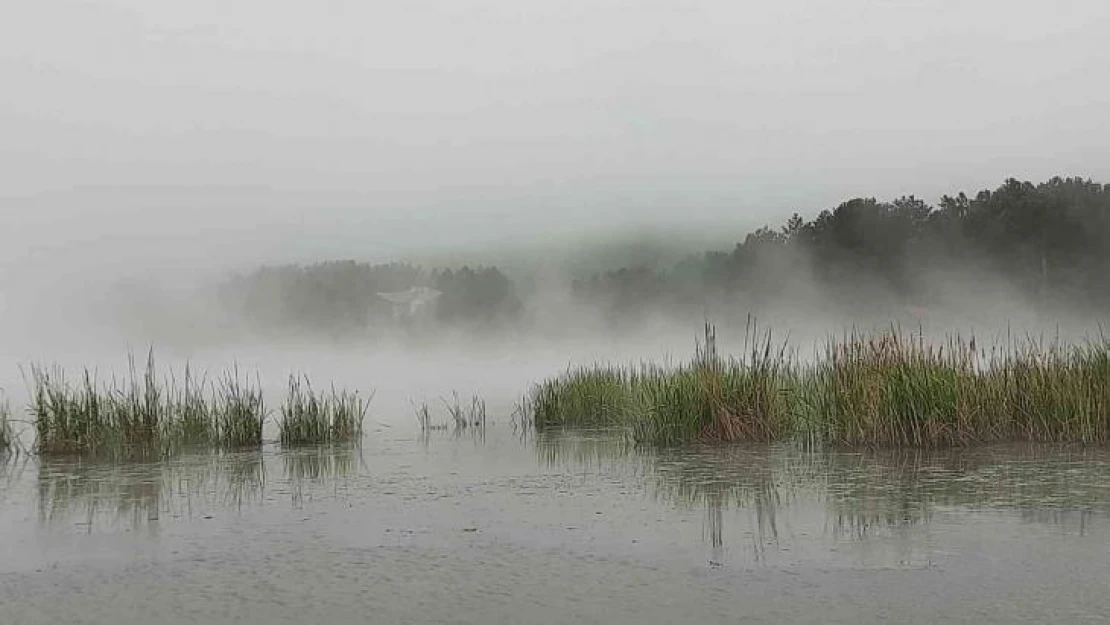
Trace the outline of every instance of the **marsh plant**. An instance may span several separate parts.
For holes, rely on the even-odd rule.
[[[535,426],[623,426],[639,443],[666,444],[696,441],[771,441],[795,438],[808,443],[842,446],[940,447],[1004,441],[1103,442],[1110,440],[1110,343],[1103,339],[1078,346],[1042,343],[1031,339],[1015,340],[988,350],[978,347],[974,339],[951,338],[943,345],[927,343],[922,336],[893,330],[876,335],[851,334],[828,342],[814,362],[802,364],[783,346],[775,345],[769,334],[755,332],[749,323],[745,351],[737,358],[718,355],[714,328],[709,323],[691,361],[669,369],[655,365],[582,367],[535,385],[521,404]]]
[[[6,399],[0,399],[0,456],[6,455],[17,449],[17,444],[16,437],[12,423],[10,405]]]
[[[747,345],[742,357],[722,358],[717,351],[715,327],[706,323],[703,340],[697,343],[694,359],[671,369],[651,364],[623,366],[607,365],[572,369],[560,376],[534,386],[520,406],[526,420],[541,428],[552,425],[601,427],[627,426],[637,442],[672,443],[695,440],[777,440],[789,434],[794,426],[788,393],[793,374],[784,346],[775,347],[769,333],[759,333],[753,323],[749,323]]]
[[[426,401],[422,401],[418,404],[414,404],[415,414],[422,431],[426,431],[436,429],[436,425],[432,423],[431,418],[430,411]]]
[[[486,423],[486,407],[485,400],[478,395],[473,395],[468,405],[464,405],[460,400],[457,392],[453,392],[451,401],[441,397],[443,403],[457,430],[469,427],[484,427]]]
[[[703,342],[698,342],[693,360],[672,370],[654,368],[649,375],[641,375],[632,391],[633,437],[638,440],[671,443],[697,439],[719,441],[742,440],[770,441],[780,439],[792,431],[791,406],[787,395],[792,376],[785,346],[775,347],[769,333],[759,333],[753,324],[749,326],[745,351],[740,357],[723,358],[717,353],[715,328],[706,323]]]
[[[826,347],[825,356],[805,375],[798,396],[806,428],[816,437],[838,445],[860,445],[930,447],[1004,441],[1096,442],[1110,440],[1110,345],[1104,340],[1073,347],[1025,339],[987,350],[977,349],[974,339],[953,338],[941,346],[927,344],[922,338],[892,332],[876,337],[852,336]]]
[[[656,374],[657,370],[649,365],[638,368],[609,365],[573,367],[560,375],[535,386],[522,403],[522,409],[528,414],[521,419],[541,428],[552,425],[589,426],[604,426],[620,424],[626,422],[632,403],[632,391],[643,378]]]
[[[129,376],[123,381],[113,378],[108,384],[98,385],[95,373],[85,369],[79,383],[71,386],[60,367],[47,368],[37,365],[31,367],[31,413],[36,433],[35,450],[44,454],[112,453],[144,456],[157,453],[174,410],[166,403],[173,400],[164,394],[155,377],[152,353],[140,381],[137,375],[133,359],[129,359]]]
[[[215,406],[204,393],[209,383],[204,375],[198,380],[192,372],[190,366],[186,364],[180,388],[171,373],[169,395],[176,398],[175,407],[175,417],[170,424],[169,439],[183,445],[202,445],[214,442],[217,438],[217,430],[213,412]]]
[[[450,419],[450,423],[456,431],[464,430],[469,428],[484,429],[487,422],[487,409],[485,400],[481,395],[473,394],[468,402],[462,401],[457,391],[453,391],[451,398],[440,397],[440,401]],[[426,401],[422,401],[418,404],[414,403],[415,414],[422,431],[444,430],[448,428],[448,423],[437,423],[433,421],[430,409]]]
[[[139,376],[131,359],[129,376],[99,384],[95,372],[85,369],[78,384],[69,384],[61,368],[31,367],[31,415],[36,432],[35,449],[38,453],[52,455],[82,454],[139,457],[157,456],[190,445],[217,444],[232,448],[261,443],[261,430],[265,415],[260,388],[241,381],[238,374],[225,376],[217,385],[209,385],[204,377],[197,380],[187,366],[180,386],[173,380],[162,384],[157,378],[153,355],[149,354],[144,372]]]
[[[464,436],[472,437],[476,442],[484,443],[486,434],[487,413],[485,400],[478,394],[471,395],[469,402],[461,401],[457,392],[453,392],[451,400],[441,397],[441,401],[451,419],[452,436],[457,439]],[[439,429],[447,429],[448,425],[443,423]]]
[[[344,441],[357,441],[361,439],[364,421],[370,399],[364,399],[355,392],[337,391],[333,386],[329,393],[316,393],[307,377],[290,376],[286,401],[280,408],[280,419],[278,423],[281,443],[285,445],[312,443],[328,443]]]
[[[241,448],[261,445],[266,414],[260,383],[257,378],[254,385],[241,378],[237,367],[231,372],[225,374],[216,385],[212,402],[212,412],[217,443],[224,448]]]
[[[34,450],[43,455],[86,455],[136,458],[159,457],[188,447],[203,446],[230,449],[255,449],[263,443],[263,428],[268,417],[260,379],[241,375],[237,367],[211,382],[206,375],[196,375],[187,364],[180,378],[170,375],[167,381],[158,380],[152,351],[141,373],[130,358],[128,375],[100,382],[95,372],[85,369],[76,383],[71,383],[60,368],[32,365],[28,379],[31,399],[28,410],[36,434]],[[279,424],[282,443],[323,442],[359,439],[368,402],[355,393],[332,389],[329,393],[317,395],[306,378],[292,376],[290,393],[280,409],[282,418]],[[0,412],[0,445],[10,430],[9,420]]]

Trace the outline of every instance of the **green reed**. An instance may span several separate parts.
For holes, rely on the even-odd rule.
[[[249,381],[240,378],[238,366],[231,372],[225,373],[216,385],[211,402],[211,410],[216,441],[219,446],[227,448],[241,448],[262,445],[264,423],[267,416],[260,384],[257,379],[253,387]]]
[[[841,446],[936,447],[1005,441],[1096,442],[1110,440],[1110,346],[1104,342],[1078,346],[1048,345],[1028,339],[988,350],[977,350],[973,339],[950,338],[944,346],[929,345],[921,338],[891,333],[869,338],[857,336],[826,346],[826,355],[807,374],[802,411],[813,437]]]
[[[134,360],[129,358],[130,371],[126,383],[116,379],[105,385],[98,385],[94,373],[85,368],[79,384],[71,385],[60,368],[35,365],[31,368],[31,404],[29,409],[36,433],[35,451],[45,454],[60,454],[103,453],[145,456],[158,452],[170,407],[165,404],[168,400],[155,377],[153,356],[149,355],[141,381],[136,375]]]
[[[784,346],[776,349],[769,334],[759,335],[750,324],[748,346],[741,358],[723,358],[717,353],[715,329],[707,323],[703,341],[697,344],[695,357],[689,362],[670,369],[649,364],[623,366],[607,365],[570,369],[564,374],[535,385],[522,403],[535,427],[558,426],[627,426],[636,442],[669,443],[697,440],[774,440],[791,433],[793,423],[787,390],[792,373]]]
[[[17,449],[16,442],[16,436],[12,424],[10,406],[6,398],[0,402],[0,457],[9,453],[14,449]]]
[[[290,376],[286,401],[280,408],[281,417],[278,423],[282,445],[291,445],[311,443],[327,443],[343,441],[357,441],[361,439],[364,419],[370,399],[364,399],[354,392],[330,390],[330,393],[316,393],[307,377]]]
[[[42,455],[84,455],[135,458],[160,457],[187,447],[204,446],[227,449],[256,448],[263,443],[263,430],[268,417],[260,380],[241,375],[237,367],[211,382],[205,375],[196,375],[187,364],[180,378],[170,375],[167,381],[158,379],[152,351],[142,372],[130,358],[128,375],[102,382],[87,368],[73,384],[59,367],[32,366],[28,377],[31,400],[28,411],[36,435],[33,450]],[[368,402],[352,392],[331,390],[330,394],[317,396],[305,378],[303,389],[297,385],[281,407],[283,418],[279,424],[282,443],[353,440],[360,439]],[[0,450],[13,439],[7,414],[0,411]],[[323,419],[321,426],[312,420]]]
[[[670,444],[694,441],[769,441],[795,439],[809,443],[841,446],[938,447],[1007,441],[1102,442],[1110,440],[1110,344],[1105,339],[1080,346],[1053,345],[1027,339],[987,349],[977,349],[974,339],[951,338],[942,345],[926,343],[923,337],[893,331],[868,336],[853,334],[828,342],[814,362],[803,364],[749,323],[745,349],[738,358],[718,355],[715,331],[709,323],[691,361],[670,368],[649,365],[580,367],[535,385],[522,403],[537,428],[553,426],[624,426],[638,443]]]

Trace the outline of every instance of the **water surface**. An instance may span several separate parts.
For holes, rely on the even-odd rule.
[[[817,453],[784,446],[710,446],[648,452],[636,451],[612,432],[527,435],[496,424],[483,431],[421,433],[398,427],[369,433],[363,445],[228,453],[194,452],[165,462],[133,464],[11,459],[0,470],[0,623],[738,623],[927,623],[1104,622],[1110,615],[1104,595],[1110,580],[1110,451],[1068,447],[1020,446],[945,453]]]

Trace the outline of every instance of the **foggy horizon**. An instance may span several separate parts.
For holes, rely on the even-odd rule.
[[[575,264],[595,270],[655,262],[667,270],[682,256],[729,250],[762,225],[779,228],[794,211],[809,220],[851,198],[915,196],[934,206],[944,194],[992,189],[1007,178],[1042,181],[1057,175],[1110,181],[1110,128],[1102,119],[1110,88],[1097,78],[1110,70],[1102,39],[1110,23],[1110,8],[1094,0],[1039,6],[997,2],[786,2],[751,9],[730,3],[598,2],[555,6],[494,0],[461,4],[439,0],[396,6],[381,3],[215,2],[52,0],[0,11],[0,67],[8,95],[0,103],[0,212],[0,313],[12,342],[65,342],[59,334],[140,341],[153,340],[128,313],[193,337],[209,320],[211,302],[190,295],[262,266],[350,259],[370,263],[410,261],[433,266],[496,264],[507,272],[559,273],[555,293],[531,305],[560,310]],[[1004,297],[1014,315],[1028,313],[1025,299]],[[820,310],[820,296],[807,296],[805,306]],[[549,312],[552,324],[577,320]],[[976,293],[973,278],[959,288]]]
[[[334,1],[322,5],[292,2],[83,2],[51,0],[4,9],[0,25],[0,66],[7,94],[0,106],[3,231],[0,255],[11,274],[70,264],[95,271],[149,267],[210,269],[348,257],[379,260],[440,250],[489,247],[638,228],[737,229],[737,235],[797,212],[809,216],[855,196],[889,198],[912,194],[933,202],[943,193],[992,187],[1005,178],[1040,180],[1059,174],[1110,180],[1110,128],[1102,120],[1110,88],[1096,77],[1110,73],[1110,55],[1100,43],[1110,23],[1110,8],[1096,0],[1037,5],[1002,2],[784,2],[752,9],[725,2],[686,4],[613,1],[554,6],[495,0],[463,4],[435,1],[400,6]]]

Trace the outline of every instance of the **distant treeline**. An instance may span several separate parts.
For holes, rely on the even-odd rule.
[[[877,299],[895,306],[929,306],[937,302],[937,290],[962,276],[971,281],[989,279],[992,287],[1025,297],[1029,302],[1071,306],[1105,307],[1110,301],[1110,187],[1084,179],[1056,177],[1039,185],[1010,179],[994,191],[943,197],[937,207],[911,196],[884,203],[872,198],[854,198],[808,221],[796,213],[779,228],[762,227],[749,234],[730,251],[711,251],[690,257],[668,269],[628,266],[573,280],[569,287],[575,302],[625,321],[644,311],[692,311],[714,297],[756,303],[808,296],[828,305],[874,306]],[[409,264],[376,265],[347,261],[303,266],[266,267],[223,285],[222,296],[255,322],[270,325],[343,330],[392,321],[392,305],[376,296],[376,292],[402,291],[418,284],[442,291],[432,314],[443,325],[496,328],[519,319],[527,308],[510,279],[497,267],[426,270]]]
[[[376,293],[405,291],[413,286],[428,286],[442,292],[429,311],[431,318],[442,323],[478,329],[518,318],[523,306],[509,279],[496,267],[426,270],[411,264],[397,263],[375,265],[351,261],[337,261],[304,266],[292,265],[262,268],[248,275],[236,277],[221,287],[220,298],[257,326],[274,329],[316,329],[336,333],[364,328],[369,325],[387,325],[393,321],[393,308],[391,303],[379,297]]]
[[[763,227],[751,233],[730,252],[715,251],[689,258],[667,272],[631,267],[597,274],[574,284],[575,295],[623,314],[631,311],[682,305],[715,294],[745,295],[754,302],[807,294],[828,305],[870,307],[881,302],[898,306],[927,306],[938,304],[939,290],[962,278],[968,285],[1020,295],[1032,304],[1097,307],[1110,304],[1110,186],[1081,179],[1057,177],[1039,185],[1009,179],[997,190],[943,197],[938,207],[911,196],[884,203],[871,198],[852,199],[807,221],[796,213],[777,229]]]

